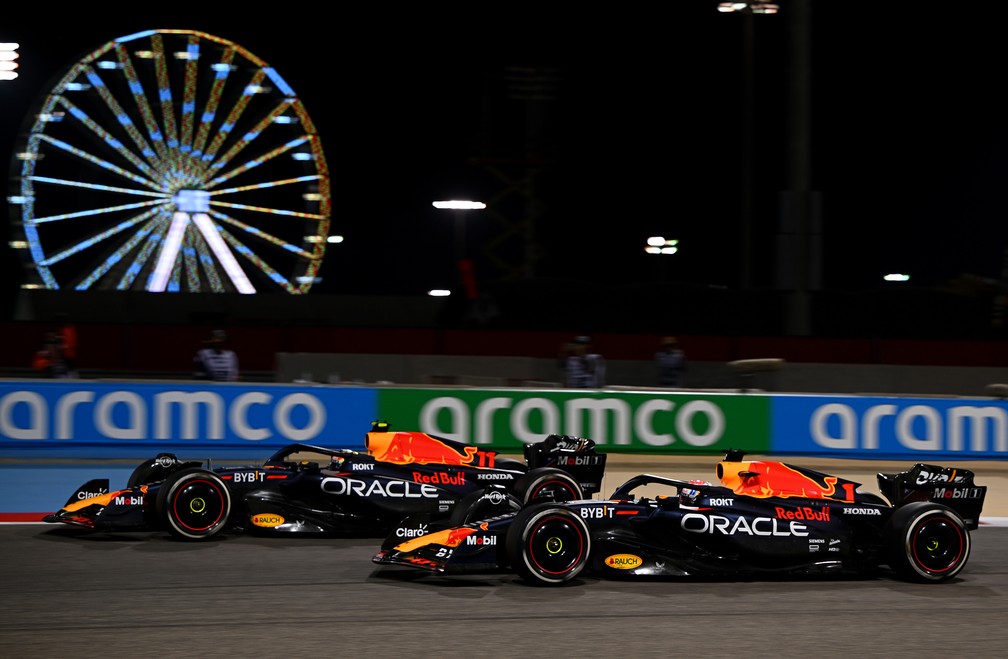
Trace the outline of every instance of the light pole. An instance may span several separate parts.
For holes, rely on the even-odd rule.
[[[753,176],[755,92],[755,32],[753,19],[755,14],[776,14],[779,8],[776,3],[747,0],[733,2],[719,2],[718,11],[722,13],[742,13],[743,25],[743,85],[742,131],[743,135],[740,240],[740,289],[747,290],[752,286],[752,240],[754,185]]]
[[[471,261],[466,257],[465,240],[465,210],[482,210],[486,208],[486,204],[482,202],[466,200],[448,200],[431,202],[436,209],[453,210],[455,217],[455,259],[461,280],[466,290],[468,299],[477,299],[478,293]]]

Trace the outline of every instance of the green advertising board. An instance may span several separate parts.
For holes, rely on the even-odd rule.
[[[443,437],[486,446],[504,452],[521,452],[523,445],[537,441],[552,433],[592,438],[604,452],[692,454],[719,454],[730,448],[741,449],[749,453],[766,453],[770,445],[770,397],[762,395],[687,394],[646,391],[584,391],[456,389],[447,390],[398,388],[379,390],[378,395],[378,415],[395,429],[420,430]]]

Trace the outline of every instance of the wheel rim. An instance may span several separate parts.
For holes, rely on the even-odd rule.
[[[530,528],[526,539],[528,554],[536,571],[543,575],[558,577],[566,575],[582,566],[587,540],[581,527],[561,515],[549,515],[539,520]]]
[[[961,564],[966,547],[965,531],[953,521],[943,517],[933,517],[922,521],[915,526],[909,538],[910,549],[915,565],[926,574],[941,575],[954,570]]]
[[[223,519],[226,512],[226,493],[221,490],[218,484],[206,479],[187,481],[176,493],[172,500],[172,516],[176,523],[184,530],[191,533],[205,533],[216,527]]]
[[[317,278],[329,233],[331,204],[329,174],[316,129],[299,99],[274,69],[241,46],[206,33],[188,30],[149,30],[113,40],[76,62],[40,102],[26,140],[16,151],[20,164],[21,195],[10,200],[17,213],[12,227],[26,263],[33,267],[26,287],[54,289],[179,291],[216,293],[274,291],[305,294]]]

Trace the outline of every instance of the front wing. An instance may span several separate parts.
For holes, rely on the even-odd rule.
[[[61,523],[94,530],[151,530],[148,502],[154,494],[149,485],[145,485],[109,492],[109,479],[93,479],[78,488],[59,511],[45,516],[42,521],[49,523]]]
[[[402,542],[390,549],[380,551],[372,559],[374,563],[382,565],[402,565],[437,573],[465,571],[485,571],[505,568],[507,564],[504,546],[506,534],[514,515],[509,514],[497,518],[434,532]]]

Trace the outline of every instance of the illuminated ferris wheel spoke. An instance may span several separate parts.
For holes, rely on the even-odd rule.
[[[107,239],[117,235],[145,221],[157,212],[155,208],[144,213],[101,232],[77,243],[62,252],[49,257],[43,261],[44,265],[51,266],[73,255],[83,251]]]
[[[124,204],[118,206],[94,209],[44,217],[39,217],[33,218],[32,223],[36,225],[65,220],[92,216],[115,212],[140,208],[162,203],[158,201],[145,201],[129,204]]]
[[[198,63],[200,55],[200,46],[199,39],[191,34],[186,52],[184,95],[182,107],[182,130],[180,140],[181,149],[183,153],[191,152],[194,118],[194,110],[196,106]]]
[[[226,118],[218,130],[217,134],[211,142],[209,147],[201,158],[205,161],[210,161],[214,159],[217,153],[227,141],[237,122],[248,106],[254,94],[248,90],[259,89],[266,76],[262,70],[258,70],[237,101],[232,107]]]
[[[111,192],[142,196],[157,197],[165,201],[169,201],[169,196],[162,192],[125,188],[85,182],[56,179],[49,177],[33,176],[29,179],[36,183],[43,183]]]
[[[150,230],[140,249],[135,252],[132,262],[122,276],[117,286],[118,290],[128,290],[140,277],[142,272],[162,242],[166,227],[167,221],[162,215],[153,222],[149,223]]]
[[[207,182],[207,187],[214,187],[217,185],[246,172],[296,148],[307,141],[307,138],[302,138],[280,146],[259,157],[249,161]],[[223,160],[213,164],[212,170],[225,162]]]
[[[122,143],[101,127],[85,113],[63,97],[60,101],[67,112],[93,132],[100,139],[106,143],[120,155],[126,159],[145,175],[152,178],[156,176],[156,172],[145,162],[125,147]],[[141,146],[142,152],[145,147]],[[142,141],[138,134],[137,137]]]
[[[232,63],[235,55],[235,48],[226,48],[219,62],[213,65],[215,75],[212,87],[210,91],[207,103],[202,113],[198,131],[193,146],[192,155],[195,159],[201,157],[207,141],[210,130],[214,121],[225,84],[233,67]]]
[[[314,181],[319,181],[320,175],[309,175],[300,177],[293,178],[275,181],[266,181],[253,184],[221,189],[215,189],[210,193],[213,198],[221,195],[254,190],[258,190],[285,185]]]
[[[127,171],[105,160],[92,155],[67,143],[48,136],[41,136],[42,140],[47,142],[56,147],[83,159],[102,168],[120,175],[128,179],[154,189],[156,184],[152,181]]]
[[[182,250],[185,270],[190,292],[200,292],[202,287],[199,275],[199,263],[196,249],[194,243],[194,232],[186,232],[184,235],[183,246]]]
[[[290,102],[286,101],[277,106],[253,128],[249,131],[226,152],[214,161],[209,170],[212,173],[220,171],[251,144],[262,136],[265,131],[270,128],[289,106]],[[306,135],[301,137],[273,150],[268,154],[252,161],[250,166],[255,166],[300,145],[309,139]]]
[[[93,88],[104,101],[107,108],[112,114],[117,122],[131,139],[139,150],[152,164],[156,163],[158,157],[164,157],[165,151],[160,139],[154,139],[154,149],[149,145],[132,120],[112,94],[101,77],[89,66],[85,71],[85,76]],[[123,70],[128,79],[132,68],[124,65]],[[150,108],[146,108],[148,115]]]
[[[147,290],[153,292],[163,292],[167,284],[181,248],[186,227],[189,223],[189,214],[182,212],[175,212],[166,237],[158,255],[157,263],[147,286]]]
[[[312,253],[246,223],[235,219],[227,215],[217,212],[212,212],[214,218],[231,225],[272,244],[305,258],[310,259],[315,258]]]
[[[259,257],[247,246],[239,241],[233,235],[226,231],[221,231],[221,234],[227,243],[231,245],[235,252],[241,255],[269,276],[272,281],[289,292],[295,292],[296,288],[292,283],[271,267],[264,260]]]
[[[235,259],[232,253],[221,236],[220,229],[214,225],[207,213],[197,213],[192,216],[192,221],[197,227],[233,284],[240,293],[254,293],[255,289]]]
[[[226,291],[217,271],[217,265],[206,242],[198,232],[191,232],[196,249],[200,265],[211,291],[218,293]]]
[[[263,290],[299,294],[309,292],[324,256],[330,224],[330,178],[318,134],[300,99],[273,68],[238,44],[202,32],[189,30],[146,30],[112,40],[71,65],[39,102],[31,117],[31,129],[18,146],[20,194],[10,196],[15,215],[11,245],[17,244],[30,270],[25,286],[58,288],[251,293]]]
[[[78,283],[76,287],[77,290],[86,290],[91,288],[91,286],[100,280],[115,266],[122,260],[123,256],[127,254],[131,251],[148,236],[152,229],[150,226],[144,226],[139,229],[137,233],[131,236],[117,249],[108,255],[102,263]]]
[[[253,211],[257,213],[264,213],[268,215],[281,216],[285,216],[291,218],[304,218],[312,220],[321,220],[324,216],[317,215],[312,213],[302,213],[299,211],[286,211],[282,209],[271,209],[261,206],[250,206],[247,204],[230,204],[227,202],[211,202],[212,206],[221,207],[238,211]]]
[[[147,98],[132,59],[123,44],[115,44],[115,50],[124,76],[128,84],[128,88],[148,137],[153,145],[159,159],[170,158],[170,150],[166,147],[162,130],[158,124]],[[107,102],[114,111],[117,120],[124,128],[144,154],[153,161],[153,154],[131,118],[108,92]],[[154,51],[154,57],[164,60],[164,52],[163,48]],[[103,85],[98,92],[107,91],[107,87]],[[156,47],[152,40],[152,47]]]
[[[178,144],[176,121],[172,93],[162,38],[160,34],[151,35],[152,57],[154,64],[157,87],[166,142],[169,148],[175,148]],[[122,59],[127,49],[121,47],[116,50],[124,54],[119,57]],[[129,59],[127,54],[124,58]]]

